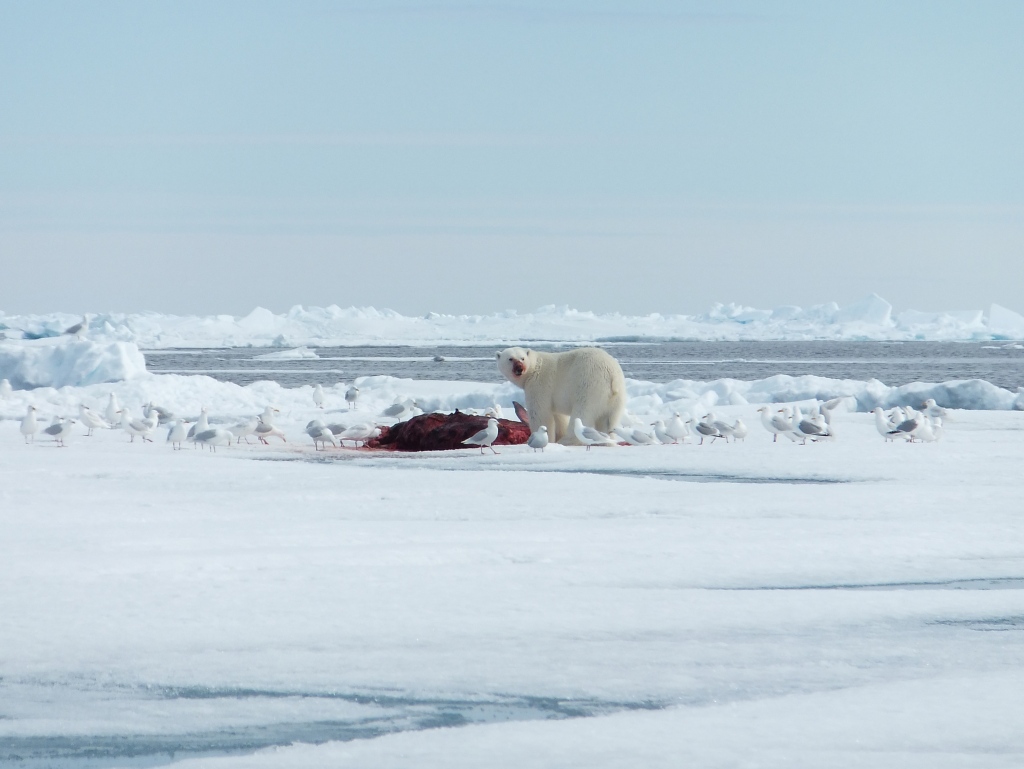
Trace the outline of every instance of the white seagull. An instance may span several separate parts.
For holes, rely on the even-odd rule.
[[[901,437],[909,440],[913,442],[917,433],[925,422],[925,417],[921,416],[906,419],[887,434],[893,437]]]
[[[264,444],[269,445],[268,437],[277,436],[283,441],[287,443],[284,432],[271,423],[267,423],[261,415],[258,422],[255,433],[259,441]]]
[[[738,418],[732,427],[733,433],[734,441],[744,441],[748,433],[748,428],[742,420]]]
[[[632,439],[632,445],[654,445],[660,442],[652,435],[639,428],[634,428],[631,432],[630,436]]]
[[[233,434],[228,430],[220,428],[212,428],[196,434],[194,438],[195,441],[211,448],[211,451],[215,452],[217,446],[230,446],[234,440]]]
[[[134,437],[138,436],[142,438],[143,444],[147,441],[152,442],[151,436],[158,424],[158,412],[152,409],[149,416],[142,419],[132,420],[127,410],[122,410],[121,426],[131,437],[130,442],[134,442]]]
[[[177,417],[171,425],[168,431],[166,442],[171,443],[173,450],[180,450],[187,436],[184,420]]]
[[[702,445],[705,437],[710,437],[713,441],[721,436],[717,429],[712,422],[708,421],[712,415],[709,414],[696,424],[696,431],[701,436],[699,445]]]
[[[320,444],[326,451],[326,442],[330,442],[333,446],[337,447],[333,432],[320,420],[312,420],[306,426],[305,431],[314,441],[315,450],[320,450]]]
[[[28,405],[26,416],[22,418],[20,425],[20,431],[25,438],[25,442],[28,443],[30,439],[34,442],[34,436],[40,430],[36,417],[37,408],[33,405]]]
[[[712,412],[704,418],[706,420],[710,420],[710,423],[718,433],[718,437],[723,437],[728,444],[728,439],[734,435],[734,430],[732,425],[724,421],[717,419],[715,414]]]
[[[593,445],[614,445],[615,441],[608,435],[591,427],[584,426],[580,418],[576,417],[573,421],[573,431],[575,436],[580,443],[586,446],[588,452]]]
[[[317,408],[324,409],[325,395],[322,386],[318,383],[314,387],[312,395],[313,401]]]
[[[344,429],[337,435],[343,446],[345,440],[349,440],[355,443],[364,445],[367,441],[376,437],[380,434],[379,429],[372,425],[365,423],[359,423]],[[332,425],[332,431],[334,426]]]
[[[200,444],[195,441],[195,436],[199,433],[210,429],[208,421],[208,409],[204,405],[201,410],[198,420],[189,428],[186,439],[193,442],[195,447],[198,448]]]
[[[0,379],[0,398],[6,398],[11,395],[13,389],[8,379],[4,378],[5,379]]]
[[[149,402],[143,406],[143,413],[146,418],[150,417],[152,412],[156,411],[158,418],[158,424],[161,425],[167,424],[175,419],[175,415],[168,410]]]
[[[941,419],[946,419],[950,416],[946,408],[938,406],[935,400],[929,397],[922,406],[924,413],[933,418],[937,417]]]
[[[875,417],[875,424],[877,432],[887,441],[893,441],[897,437],[892,434],[894,428],[886,417],[881,407],[875,407],[872,412]],[[901,434],[899,437],[907,437]]]
[[[60,447],[65,446],[65,438],[71,434],[71,430],[76,420],[60,417],[55,419],[51,425],[44,429],[45,433],[53,437]]]
[[[669,444],[676,443],[676,439],[667,432],[666,426],[663,420],[659,420],[651,425],[654,427],[655,437],[663,444]]]
[[[769,406],[763,406],[757,410],[761,415],[761,422],[765,429],[773,435],[773,443],[776,442],[779,435],[787,435],[789,431],[787,422],[778,414],[772,414]]]
[[[538,449],[543,452],[549,442],[548,429],[546,425],[541,425],[538,429],[531,434],[527,442],[527,445],[534,449],[535,453]]]
[[[110,392],[108,403],[104,414],[107,422],[112,426],[116,426],[120,421],[120,415],[121,407],[115,394]]]
[[[353,384],[345,393],[345,399],[349,410],[355,409],[359,395],[360,389]]]
[[[240,443],[241,439],[245,439],[247,444],[249,444],[248,435],[254,435],[259,424],[259,418],[254,416],[243,422],[241,422],[232,427],[230,431],[235,435],[236,443]]]
[[[100,417],[87,406],[83,404],[79,404],[79,418],[81,422],[87,429],[87,436],[92,436],[94,429],[110,429],[111,425],[105,420]]]
[[[492,417],[488,421],[486,428],[476,433],[462,442],[464,445],[479,446],[482,455],[484,452],[484,448],[488,448],[495,454],[499,453],[493,449],[492,443],[497,439],[499,430],[498,425],[498,420]]]
[[[686,441],[690,435],[689,421],[683,421],[679,412],[675,412],[673,416],[665,425],[664,432],[671,436],[673,443],[681,443]]]

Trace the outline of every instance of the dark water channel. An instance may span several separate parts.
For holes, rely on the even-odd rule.
[[[493,696],[470,699],[414,698],[397,693],[367,694],[326,693],[197,687],[148,688],[124,693],[142,700],[161,700],[178,706],[192,704],[197,708],[214,709],[241,702],[257,709],[283,700],[361,706],[362,712],[355,716],[279,722],[256,719],[232,726],[182,732],[171,729],[165,733],[127,733],[80,735],[0,736],[0,766],[28,769],[95,769],[111,767],[160,767],[183,759],[243,754],[270,747],[301,743],[313,744],[371,738],[394,732],[497,722],[588,717],[621,711],[659,709],[665,705],[651,702],[626,702],[522,696]]]
[[[702,342],[612,343],[601,345],[620,361],[628,378],[662,383],[680,379],[709,381],[724,378],[755,380],[779,374],[795,376],[812,375],[838,379],[879,380],[892,387],[914,382],[941,382],[956,379],[982,379],[1011,390],[1024,385],[1024,345],[1002,342]],[[370,347],[314,348],[318,358],[295,360],[267,359],[261,356],[281,351],[264,348],[246,348],[145,351],[148,369],[158,373],[203,374],[244,385],[260,380],[272,380],[290,388],[317,383],[329,385],[367,375],[389,375],[403,378],[493,382],[501,381],[494,362],[495,347]]]

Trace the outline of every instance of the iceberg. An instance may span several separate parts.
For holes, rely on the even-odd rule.
[[[876,294],[872,294],[867,297],[846,307],[839,310],[834,317],[835,323],[860,323],[877,326],[890,326],[892,308],[891,304]]]
[[[1024,339],[1024,316],[997,304],[992,304],[989,313],[989,319],[988,324],[994,338],[1017,339]]]

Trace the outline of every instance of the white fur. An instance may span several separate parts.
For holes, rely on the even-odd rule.
[[[552,440],[565,444],[578,444],[571,428],[572,419],[579,418],[585,425],[607,433],[617,427],[625,410],[626,398],[624,375],[618,362],[605,351],[594,348],[581,348],[561,353],[543,352],[513,346],[496,354],[499,370],[510,381],[523,389],[531,431],[545,425]]]

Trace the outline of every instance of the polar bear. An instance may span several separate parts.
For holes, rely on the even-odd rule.
[[[595,348],[582,348],[560,353],[536,351],[519,347],[512,347],[496,353],[498,368],[507,379],[524,390],[530,429],[535,430],[545,424],[552,440],[565,444],[578,443],[570,427],[572,419],[579,417],[585,425],[607,432],[617,427],[626,407],[625,379],[619,363],[606,351]]]

